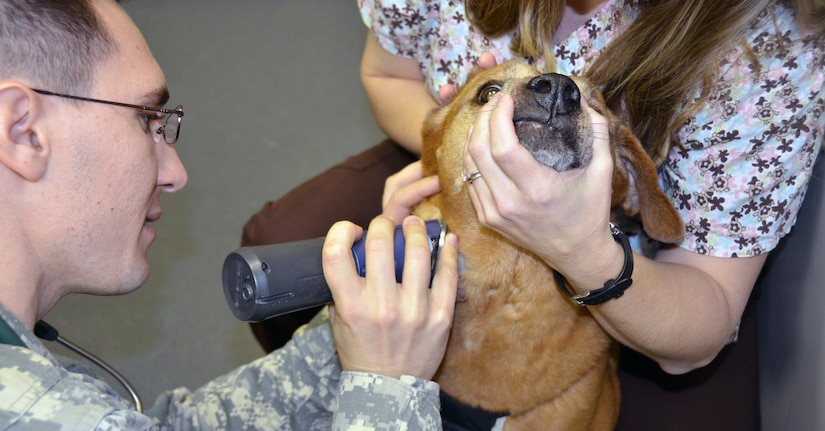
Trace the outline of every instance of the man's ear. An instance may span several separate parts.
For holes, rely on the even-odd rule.
[[[42,105],[37,94],[27,87],[15,82],[5,81],[0,83],[0,163],[8,169],[28,181],[38,181],[45,174],[50,151],[48,143],[43,133],[40,121],[42,117]]]

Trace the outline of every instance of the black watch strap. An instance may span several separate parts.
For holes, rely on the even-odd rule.
[[[615,241],[622,246],[624,253],[624,265],[619,275],[614,279],[606,281],[602,288],[589,291],[587,294],[576,296],[567,288],[565,279],[559,272],[553,270],[555,280],[559,288],[581,306],[588,306],[601,304],[611,299],[617,298],[623,295],[625,290],[631,286],[632,282],[632,274],[634,266],[633,255],[627,236],[612,223],[610,225],[611,233]]]

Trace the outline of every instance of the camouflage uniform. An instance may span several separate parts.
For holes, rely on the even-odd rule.
[[[440,430],[438,384],[404,375],[400,380],[368,373],[342,372],[334,348],[329,324],[326,318],[297,332],[292,341],[281,349],[215,380],[194,392],[183,387],[164,393],[144,415],[134,410],[130,404],[103,381],[89,374],[71,371],[60,364],[25,325],[0,304],[0,316],[25,345],[0,344],[0,430],[26,430],[49,431],[82,430],[322,430],[336,429],[377,430]]]

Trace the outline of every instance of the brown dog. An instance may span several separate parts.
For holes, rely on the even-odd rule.
[[[614,162],[613,205],[630,216],[639,213],[649,237],[670,243],[682,239],[683,225],[671,203],[658,186],[655,168],[634,135],[609,112],[600,93],[585,80],[553,74],[541,75],[532,67],[516,62],[508,62],[472,75],[450,104],[431,113],[424,125],[422,159],[426,175],[438,174],[442,191],[418,207],[415,213],[426,218],[443,218],[450,230],[458,234],[465,267],[460,277],[464,301],[457,304],[455,319],[445,358],[436,377],[445,392],[462,402],[495,412],[507,412],[506,430],[613,430],[617,419],[620,397],[616,370],[618,345],[600,326],[585,307],[580,307],[556,288],[551,269],[543,261],[478,223],[462,174],[468,129],[491,93],[500,91],[513,96],[515,103],[514,123],[521,143],[542,163],[560,171],[587,166],[592,153],[591,120],[580,103],[583,96],[591,107],[608,118]]]

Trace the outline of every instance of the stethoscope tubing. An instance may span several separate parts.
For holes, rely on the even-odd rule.
[[[35,333],[39,338],[50,341],[55,341],[87,360],[91,362],[102,369],[110,375],[121,385],[126,389],[133,401],[135,408],[138,412],[143,412],[143,403],[134,385],[113,367],[95,355],[67,339],[60,336],[58,331],[53,327],[42,320],[36,323]]]

